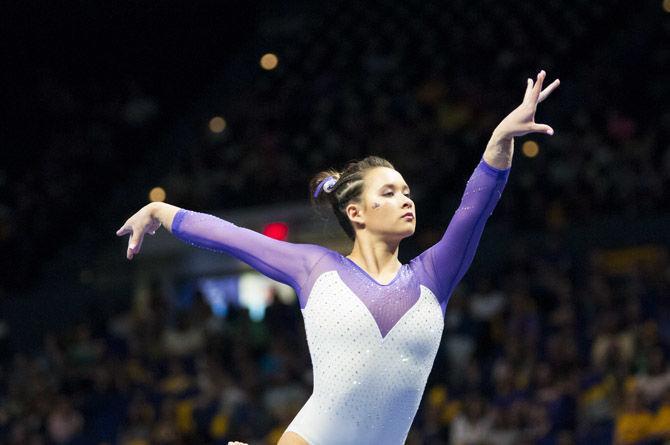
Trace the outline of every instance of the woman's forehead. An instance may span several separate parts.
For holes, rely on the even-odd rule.
[[[366,178],[368,185],[374,188],[378,188],[388,184],[391,184],[397,187],[403,187],[407,185],[402,176],[398,171],[387,167],[376,167],[370,170],[366,176]]]

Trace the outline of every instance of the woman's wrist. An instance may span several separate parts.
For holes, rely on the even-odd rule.
[[[148,210],[152,218],[158,219],[158,213],[160,209],[159,208],[162,203],[160,202],[151,202],[145,206]]]
[[[146,205],[152,218],[160,222],[163,226],[167,230],[171,232],[171,227],[174,217],[181,208],[162,202],[153,202]]]
[[[488,143],[483,156],[484,160],[490,165],[499,169],[507,169],[511,167],[514,149],[514,139],[497,131],[494,131]]]
[[[492,133],[490,140],[499,143],[507,143],[512,141],[514,137],[515,136],[511,135],[503,130],[499,128],[496,128]]]

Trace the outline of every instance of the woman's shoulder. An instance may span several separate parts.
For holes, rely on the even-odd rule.
[[[338,261],[342,255],[338,252],[330,248],[321,245],[315,244],[301,243],[296,245],[299,249],[303,250],[304,253],[310,257],[311,263],[315,266],[319,263],[326,261]]]

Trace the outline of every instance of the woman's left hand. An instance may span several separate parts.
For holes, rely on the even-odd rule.
[[[546,75],[545,71],[541,70],[537,77],[537,80],[534,85],[532,80],[528,79],[525,93],[522,104],[501,121],[493,132],[503,139],[510,139],[517,136],[521,136],[529,133],[538,132],[553,135],[554,131],[549,125],[535,123],[535,113],[537,108],[537,104],[541,102],[559,86],[560,82],[557,78],[548,86],[542,91],[542,85]]]

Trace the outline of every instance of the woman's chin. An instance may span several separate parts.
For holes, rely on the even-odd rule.
[[[398,228],[392,231],[386,231],[381,234],[380,235],[384,238],[400,240],[411,236],[415,233],[415,229],[414,225],[410,226],[406,226],[403,228]]]
[[[405,238],[412,236],[415,232],[415,228],[413,226],[411,229],[407,229],[401,232],[400,236],[404,239]]]

